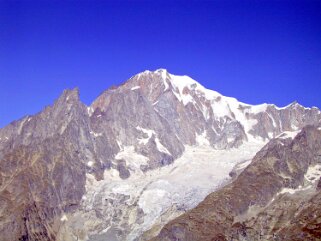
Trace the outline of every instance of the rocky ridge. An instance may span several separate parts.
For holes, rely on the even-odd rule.
[[[311,126],[306,126],[294,139],[288,138],[284,139],[280,138],[271,140],[262,150],[258,152],[249,166],[238,176],[234,182],[211,194],[195,208],[182,215],[165,226],[160,233],[154,240],[320,240],[321,234],[320,218],[321,214],[319,207],[321,199],[321,193],[317,186],[321,175],[321,129]]]
[[[80,101],[78,89],[66,90],[53,105],[32,116],[27,116],[0,129],[0,232],[5,240],[55,240],[65,225],[68,213],[72,213],[79,209],[83,202],[83,198],[87,191],[86,186],[90,174],[96,181],[103,180],[110,173],[114,173],[122,179],[134,177],[171,164],[185,153],[187,146],[208,146],[215,150],[228,150],[241,147],[247,143],[264,143],[282,133],[297,131],[310,124],[319,125],[321,113],[317,108],[305,108],[297,103],[293,103],[286,107],[282,108],[267,104],[253,106],[239,102],[235,98],[226,97],[214,91],[208,90],[187,76],[175,76],[162,69],[155,71],[146,71],[134,76],[119,87],[106,90],[88,108]],[[120,195],[116,199],[120,202],[124,197]],[[144,219],[144,212],[140,217]]]

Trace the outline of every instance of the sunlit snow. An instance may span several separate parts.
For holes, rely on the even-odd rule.
[[[60,220],[61,221],[63,222],[68,220],[67,216],[64,214],[63,214]]]
[[[244,125],[245,132],[248,133],[252,129],[255,124],[257,124],[257,120],[249,118],[245,115],[250,114],[257,114],[266,111],[269,105],[265,103],[258,105],[250,105],[240,102],[236,99],[231,97],[226,97],[215,91],[207,89],[200,84],[198,82],[187,76],[180,76],[169,74],[171,83],[174,89],[173,93],[177,98],[181,102],[185,105],[189,103],[195,104],[196,103],[194,98],[191,94],[184,92],[185,87],[186,89],[195,91],[197,95],[202,96],[211,103],[211,108],[214,114],[214,118],[229,117],[235,119]],[[208,120],[209,116],[208,107],[202,106],[201,110],[205,119]],[[270,117],[274,126],[276,126],[275,121],[271,115]]]
[[[277,195],[283,194],[286,193],[292,194],[303,191],[310,189],[313,186],[309,185],[305,187],[303,187],[300,185],[299,187],[295,189],[287,188],[283,188]]]
[[[291,131],[286,131],[282,133],[275,138],[278,138],[285,139],[289,138],[294,139],[296,136],[300,131],[295,131],[289,132]]]
[[[318,181],[320,179],[321,175],[321,164],[318,164],[314,166],[310,166],[307,171],[305,175],[305,179],[312,183]]]
[[[135,86],[131,88],[131,90],[135,90],[140,89],[140,86]]]
[[[207,138],[206,137],[207,134],[205,130],[201,135],[197,135],[196,138],[196,142],[199,144],[197,145],[203,146],[201,145],[205,146],[209,146],[210,144]]]
[[[133,240],[138,236],[158,222],[159,218],[170,208],[174,206],[187,210],[193,208],[209,194],[230,179],[229,173],[237,163],[242,163],[246,160],[250,160],[257,151],[262,147],[264,143],[247,143],[236,149],[224,150],[215,150],[201,141],[198,142],[204,145],[194,146],[185,146],[185,151],[182,157],[178,158],[173,164],[144,173],[140,172],[131,173],[131,176],[125,180],[120,179],[117,171],[113,169],[105,171],[103,181],[96,181],[92,175],[87,174],[86,195],[83,199],[83,205],[86,210],[91,210],[95,201],[95,196],[99,193],[107,197],[112,195],[114,198],[116,193],[127,195],[131,198],[125,202],[132,203],[137,202],[144,213],[143,223],[134,225],[126,240]],[[141,164],[145,163],[148,159],[136,153],[133,147],[124,147],[124,150],[117,154],[116,159],[124,159],[128,165],[135,169]],[[106,229],[109,224],[107,223],[101,229]],[[113,209],[121,208],[114,204]]]
[[[86,164],[90,167],[92,167],[94,164],[94,162],[92,161],[90,161]]]
[[[135,171],[139,171],[141,165],[146,165],[148,161],[148,158],[139,154],[135,152],[134,146],[124,146],[123,148],[115,157],[116,160],[120,160],[122,159],[126,160],[127,163],[126,163],[131,170]]]
[[[102,136],[104,134],[102,133],[98,133],[91,131],[90,130],[90,134],[94,135],[96,137]]]
[[[277,194],[282,194],[287,193],[292,194],[303,191],[307,190],[313,187],[313,183],[318,182],[316,181],[320,180],[321,174],[321,164],[316,164],[318,165],[310,166],[308,169],[305,175],[304,174],[305,180],[309,183],[304,186],[300,186],[294,189],[290,188],[284,188]]]

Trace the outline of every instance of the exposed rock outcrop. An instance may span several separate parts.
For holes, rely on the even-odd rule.
[[[166,225],[154,240],[320,240],[320,222],[321,214],[320,210],[321,192],[316,189],[317,181],[313,175],[321,175],[321,131],[314,127],[308,126],[301,131],[293,140],[287,139],[275,139],[269,142],[254,158],[252,162],[238,177],[234,182],[220,190],[211,194],[194,209],[189,211]]]
[[[56,240],[56,235],[65,213],[75,210],[85,191],[86,169],[85,160],[89,158],[86,154],[91,152],[90,146],[83,144],[90,141],[84,136],[90,137],[89,129],[84,112],[85,108],[78,100],[77,90],[65,92],[52,107],[48,107],[37,116],[25,118],[21,121],[12,123],[8,128],[16,130],[6,134],[11,138],[2,147],[0,165],[1,188],[0,195],[0,226],[1,240]],[[81,140],[79,133],[83,134]],[[6,127],[2,133],[7,131]]]

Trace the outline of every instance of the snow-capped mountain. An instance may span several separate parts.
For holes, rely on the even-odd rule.
[[[283,108],[279,108],[274,105],[265,104],[259,105],[250,105],[242,103],[233,98],[224,96],[214,91],[205,88],[194,80],[187,76],[177,76],[170,74],[165,69],[161,69],[154,72],[146,71],[133,77],[123,85],[116,89],[104,92],[91,106],[92,111],[99,109],[107,115],[110,106],[114,106],[116,101],[123,98],[122,95],[131,96],[127,102],[122,101],[116,107],[123,110],[127,107],[126,104],[131,104],[134,110],[135,116],[130,115],[131,120],[136,121],[137,124],[146,129],[151,129],[147,126],[154,120],[141,120],[143,113],[135,117],[137,115],[136,111],[150,111],[155,112],[155,118],[159,120],[163,130],[170,131],[184,144],[193,145],[197,144],[197,137],[202,136],[209,141],[211,145],[218,149],[236,147],[248,140],[256,139],[260,141],[270,139],[285,131],[291,131],[300,129],[307,124],[314,123],[319,120],[320,112],[317,108],[305,108],[295,102]],[[169,126],[170,130],[167,129],[165,125]],[[135,110],[134,108],[145,108]]]
[[[0,130],[0,203],[0,234],[6,240],[141,240],[152,238],[169,221],[195,206],[204,199],[207,195],[230,181],[229,174],[232,170],[238,172],[246,167],[257,151],[273,138],[279,138],[296,133],[307,125],[319,125],[321,121],[321,111],[316,108],[306,108],[295,102],[283,108],[270,104],[252,105],[242,103],[233,98],[224,96],[217,92],[207,89],[190,77],[173,75],[162,69],[154,71],[146,71],[134,76],[120,86],[111,88],[102,93],[90,106],[84,105],[79,98],[78,89],[64,91],[55,103],[34,116],[27,116],[11,124]]]

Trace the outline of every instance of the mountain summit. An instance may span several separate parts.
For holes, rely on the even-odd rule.
[[[272,104],[252,105],[246,104],[206,88],[188,76],[176,76],[163,69],[153,71],[145,71],[132,77],[122,85],[105,90],[90,106],[84,105],[79,98],[78,89],[64,91],[55,103],[33,116],[27,116],[0,129],[0,233],[4,240],[102,240],[133,240],[143,236],[150,237],[168,221],[187,210],[193,208],[210,193],[229,181],[228,175],[235,165],[248,164],[258,150],[272,139],[293,137],[306,125],[320,126],[321,112],[316,108],[306,108],[295,102],[281,109]],[[150,234],[145,233],[151,228]]]

